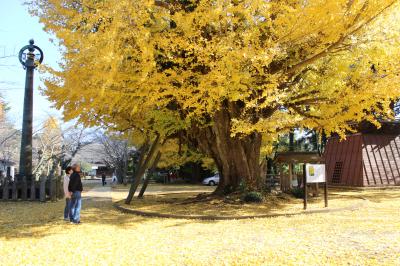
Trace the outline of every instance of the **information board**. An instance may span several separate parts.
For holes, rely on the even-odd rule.
[[[322,183],[326,182],[326,175],[325,168],[325,164],[306,164],[306,177],[307,183]]]

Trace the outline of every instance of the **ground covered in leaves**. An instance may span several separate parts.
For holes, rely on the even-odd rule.
[[[0,265],[199,265],[400,265],[400,190],[379,190],[349,193],[366,197],[368,200],[365,206],[355,211],[351,211],[272,218],[220,221],[207,221],[145,218],[117,212],[112,206],[111,197],[117,200],[125,193],[119,188],[111,195],[109,188],[100,187],[85,193],[81,225],[71,225],[62,220],[63,201],[47,204],[14,202],[0,203]],[[194,192],[189,186],[182,189],[188,193]],[[157,193],[161,189],[155,188],[152,193]],[[168,186],[167,190],[174,190]]]
[[[142,199],[135,199],[127,206],[122,199],[118,204],[124,208],[146,212],[154,212],[164,214],[184,215],[195,216],[199,215],[224,217],[257,216],[279,214],[288,214],[299,213],[303,211],[303,200],[288,194],[281,193],[266,195],[262,203],[245,203],[242,195],[235,193],[225,196],[219,196],[211,195],[210,191],[199,186],[193,186],[191,191],[186,188],[184,191],[176,186],[168,186],[169,192],[162,191],[159,186],[155,186],[156,192],[151,192]],[[354,191],[334,189],[329,191],[329,206],[328,210],[333,210],[345,208],[354,208],[366,204],[359,191]],[[323,191],[318,197],[313,197],[309,196],[308,205],[308,211],[313,210],[320,210],[324,209]],[[123,193],[119,196],[126,195],[127,189],[120,186],[115,188],[114,198],[118,197],[117,193]]]

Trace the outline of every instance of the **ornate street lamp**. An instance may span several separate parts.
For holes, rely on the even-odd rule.
[[[33,109],[33,83],[34,71],[37,66],[43,61],[44,56],[42,50],[38,46],[34,45],[34,41],[32,38],[29,42],[29,45],[24,46],[19,53],[19,60],[23,66],[26,71],[25,89],[23,118],[22,129],[21,145],[20,154],[20,169],[19,173],[21,177],[25,177],[32,178],[32,131]]]

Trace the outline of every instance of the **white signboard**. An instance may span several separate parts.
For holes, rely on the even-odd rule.
[[[321,183],[326,182],[325,165],[326,164],[306,164],[306,171],[307,183]]]

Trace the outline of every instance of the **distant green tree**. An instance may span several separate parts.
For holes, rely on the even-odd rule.
[[[90,163],[83,161],[85,162],[81,162],[81,170],[85,175],[92,170],[92,165]]]

